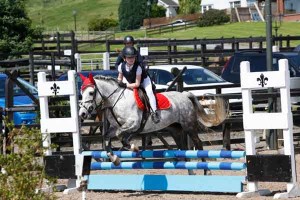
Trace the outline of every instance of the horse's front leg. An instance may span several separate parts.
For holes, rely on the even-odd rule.
[[[117,166],[119,165],[121,161],[120,161],[119,157],[114,154],[111,147],[111,138],[115,136],[116,135],[112,134],[116,132],[116,129],[113,127],[109,127],[109,128],[103,135],[104,143],[104,147],[107,152],[107,155],[112,163]]]
[[[118,128],[116,134],[116,135],[119,139],[121,142],[123,146],[122,148],[128,150],[135,151],[135,152],[139,151],[138,147],[133,144],[130,144],[130,141],[133,135],[133,131],[134,133],[136,131],[138,127],[137,126],[137,122],[135,121],[130,121]]]

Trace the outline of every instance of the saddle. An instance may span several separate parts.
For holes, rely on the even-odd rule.
[[[138,89],[134,89],[134,94],[135,100],[137,105],[140,110],[149,111],[150,111],[150,104],[149,99],[144,88],[140,88]],[[169,109],[171,106],[171,104],[168,98],[164,95],[160,93],[155,93],[155,95],[157,103],[157,108],[158,110],[162,110]]]

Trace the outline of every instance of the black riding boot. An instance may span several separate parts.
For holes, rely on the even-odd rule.
[[[155,113],[154,111],[151,115],[151,118],[152,120],[155,124],[160,122],[160,118],[156,110]]]

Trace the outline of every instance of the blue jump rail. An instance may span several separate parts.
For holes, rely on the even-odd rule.
[[[200,150],[196,151],[190,150],[160,150],[154,151],[147,150],[143,151],[136,152],[126,151],[114,151],[113,153],[119,157],[122,158],[240,158],[245,157],[246,154],[245,151],[239,151],[217,150]],[[82,153],[85,155],[91,156],[96,159],[103,158],[108,158],[107,153],[106,151],[86,151]]]
[[[246,164],[245,163],[235,162],[190,162],[180,161],[178,162],[122,162],[117,166],[110,162],[92,162],[91,165],[91,170],[95,170],[126,169],[190,169],[223,170],[242,170],[246,168]]]

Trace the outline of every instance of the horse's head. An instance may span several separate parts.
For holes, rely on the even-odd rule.
[[[96,96],[97,95],[96,90],[97,87],[94,79],[91,73],[88,77],[86,77],[81,74],[80,75],[83,83],[81,87],[82,100],[80,104],[79,116],[83,119],[85,119],[89,117],[91,117],[91,115],[97,107]]]

